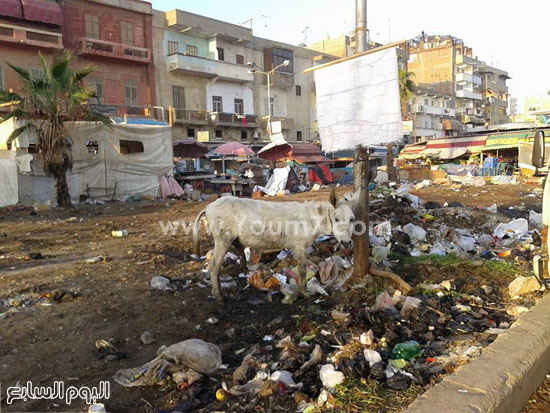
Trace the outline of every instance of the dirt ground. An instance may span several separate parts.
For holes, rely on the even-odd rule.
[[[190,338],[198,338],[218,344],[223,349],[224,363],[233,362],[226,358],[244,343],[258,341],[270,331],[266,326],[278,316],[293,324],[292,316],[297,313],[304,315],[306,310],[298,305],[285,305],[278,302],[256,305],[250,303],[254,297],[264,298],[262,294],[250,290],[221,308],[209,299],[209,288],[196,288],[175,294],[163,294],[150,289],[151,276],[159,275],[175,278],[200,277],[200,264],[190,259],[190,238],[179,231],[177,235],[163,234],[161,224],[176,220],[190,222],[205,205],[205,203],[143,201],[134,203],[108,203],[104,205],[82,205],[71,211],[46,210],[31,214],[30,208],[15,211],[3,210],[0,214],[0,299],[8,300],[24,292],[30,301],[46,298],[39,304],[13,306],[16,310],[0,320],[0,343],[1,389],[31,381],[36,385],[50,386],[56,380],[63,380],[67,385],[96,387],[101,380],[111,380],[111,396],[106,406],[110,412],[157,411],[160,388],[136,388],[128,390],[112,382],[113,375],[118,369],[139,366],[155,357],[157,348],[163,344],[169,345]],[[532,185],[452,189],[448,187],[431,187],[413,191],[423,200],[442,203],[457,201],[465,205],[485,207],[497,202],[500,211],[518,211],[541,210],[541,198]],[[68,406],[58,401],[29,401],[7,406],[4,399],[1,411],[83,411],[85,404],[81,401]],[[127,356],[115,361],[98,360],[94,344],[98,339],[111,339]],[[273,200],[295,200],[328,199],[328,190],[322,190]],[[145,331],[153,333],[157,341],[151,345],[143,345],[138,337]],[[108,257],[108,262],[86,263],[87,259],[98,256]],[[111,230],[128,230],[128,237],[112,237]],[[547,410],[527,410],[531,412],[549,411],[547,398],[539,403]],[[213,315],[221,321],[215,326],[205,322]],[[163,393],[161,408],[172,395]],[[203,240],[203,252],[210,246],[211,240]],[[236,331],[232,339],[226,332],[232,328]],[[339,188],[340,194],[350,189]],[[382,406],[379,411],[392,411]]]

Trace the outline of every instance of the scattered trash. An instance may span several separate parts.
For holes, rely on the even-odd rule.
[[[519,276],[510,283],[508,287],[509,295],[511,298],[522,295],[532,292],[540,290],[540,285],[536,277],[532,276],[528,277]]]
[[[529,213],[529,225],[530,225],[536,228],[542,228],[543,224],[543,214],[541,213],[536,213],[535,211],[531,210]]]
[[[414,341],[406,341],[408,342],[396,344],[392,350],[392,358],[396,359],[400,359],[411,360],[421,355],[421,350],[418,342]]]
[[[344,381],[345,377],[343,373],[335,370],[334,366],[331,364],[326,364],[321,367],[319,374],[321,380],[324,387],[331,389],[335,388],[337,384],[341,384]]]
[[[114,376],[114,380],[119,384],[126,387],[163,384],[168,374],[180,371],[184,368],[190,368],[200,373],[207,374],[211,373],[218,369],[222,364],[221,355],[221,351],[218,346],[198,339],[189,339],[167,347],[159,349],[158,356],[141,367],[136,368],[119,370]]]
[[[144,344],[147,345],[152,344],[156,342],[156,340],[153,334],[149,332],[145,331],[140,337],[140,341]]]
[[[153,276],[150,283],[151,287],[151,288],[155,289],[166,290],[170,290],[171,288],[170,281],[168,278],[161,276]]]
[[[112,236],[115,237],[124,237],[128,236],[128,231],[126,230],[113,230],[112,232]]]

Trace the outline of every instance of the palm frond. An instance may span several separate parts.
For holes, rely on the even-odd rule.
[[[18,128],[14,129],[7,139],[7,143],[10,144],[18,137],[23,133],[30,130],[35,129],[34,125],[32,123],[28,123]]]
[[[23,109],[19,107],[16,107],[8,113],[1,117],[0,120],[0,124],[5,122],[12,118],[21,120],[30,118],[30,115]]]
[[[76,83],[80,82],[85,78],[91,73],[96,70],[96,67],[92,65],[88,64],[83,68],[78,71],[75,71],[73,75],[73,81]]]
[[[0,104],[7,103],[21,103],[23,100],[23,98],[17,94],[10,92],[5,91],[1,89],[0,90]]]

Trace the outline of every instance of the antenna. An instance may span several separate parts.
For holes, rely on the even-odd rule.
[[[307,32],[309,28],[309,26],[306,26],[301,32],[302,35],[304,35],[303,39],[303,43],[307,45]]]
[[[253,21],[258,18],[261,17],[267,18],[271,18],[271,16],[265,15],[260,15],[258,16],[252,17],[249,19],[239,24],[241,25],[245,25],[248,23],[250,23],[250,29],[253,34]],[[267,24],[267,20],[265,20],[264,25],[264,27],[268,28]]]

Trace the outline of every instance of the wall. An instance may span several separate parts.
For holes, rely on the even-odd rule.
[[[249,85],[245,83],[239,83],[223,81],[215,81],[208,84],[206,93],[207,97],[207,111],[213,111],[213,107],[212,96],[222,96],[223,112],[234,113],[234,99],[243,99],[245,114],[254,114],[253,99],[253,92]]]
[[[99,39],[116,43],[121,43],[121,35],[120,22],[125,21],[133,24],[134,47],[148,48],[151,54],[153,53],[152,15],[146,13],[115,7],[117,5],[129,5],[136,3],[135,9],[144,11],[149,3],[134,0],[126,3],[112,2],[113,6],[106,5],[101,2],[89,0],[63,0],[61,4],[64,16],[64,25],[63,30],[65,46],[78,51],[80,38],[86,36],[85,27],[85,14],[97,15],[99,19]],[[153,55],[151,63],[147,64],[106,57],[80,56],[77,51],[74,58],[76,64],[82,67],[89,63],[97,67],[92,76],[102,79],[105,98],[103,103],[125,106],[124,82],[131,79],[136,81],[138,94],[138,106],[156,105],[154,62]]]
[[[452,87],[454,71],[454,61],[455,51],[454,47],[438,47],[440,48],[429,49],[418,51],[411,51],[408,62],[408,71],[415,73],[413,80],[418,84],[424,84],[441,83],[444,89],[440,90],[445,93],[453,94],[454,91]]]
[[[166,29],[164,32],[164,38],[162,42],[162,50],[163,56],[168,56],[168,42],[173,41],[178,43],[179,53],[185,54],[186,50],[186,45],[192,45],[197,47],[198,56],[205,58],[210,58],[209,44],[209,40],[193,36],[186,35],[185,33],[181,33],[173,30]]]
[[[185,108],[191,110],[206,110],[206,90],[208,79],[197,76],[184,75],[168,71],[166,62],[167,46],[167,42],[169,38],[180,39],[185,35],[165,28],[165,12],[154,11],[153,25],[154,29],[155,76],[157,80],[156,87],[159,105],[165,108],[173,105],[173,86],[177,86],[184,87],[185,101]]]

